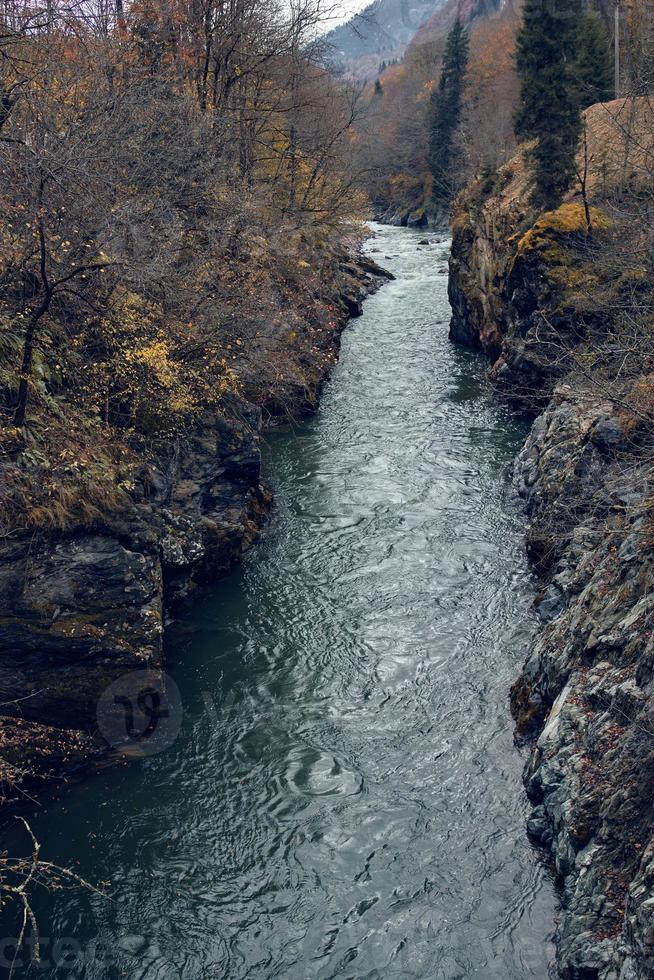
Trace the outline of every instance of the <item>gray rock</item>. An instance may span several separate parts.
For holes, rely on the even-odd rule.
[[[557,617],[565,606],[565,597],[559,588],[552,583],[546,590],[542,598],[536,605],[536,610],[539,617],[543,622],[548,622]]]
[[[604,454],[610,454],[614,453],[619,449],[625,447],[625,435],[617,419],[611,416],[600,418],[590,432],[590,438],[594,445]]]

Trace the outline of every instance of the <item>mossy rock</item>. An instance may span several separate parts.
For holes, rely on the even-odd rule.
[[[570,239],[577,240],[588,233],[585,210],[581,204],[565,203],[554,211],[544,213],[520,239],[517,245],[517,256],[524,256],[531,251],[538,251],[547,259],[550,252],[553,261],[561,261],[565,256],[560,247],[560,243]],[[608,230],[611,226],[611,220],[599,208],[590,208],[590,217],[593,230]]]
[[[571,268],[564,261],[558,263],[558,267],[550,271],[550,277],[551,281],[571,290],[580,290],[585,291],[596,288],[600,285],[600,281],[590,265],[585,265],[575,268]]]
[[[592,244],[594,239],[589,238],[585,210],[581,204],[567,203],[555,210],[541,215],[526,232],[518,232],[510,241],[515,250],[509,274],[520,279],[526,276],[532,281],[535,275],[541,283],[541,295],[548,289],[553,293],[547,305],[552,309],[559,305],[561,296],[578,297],[590,296],[596,292],[599,285]],[[595,236],[610,229],[612,221],[598,208],[591,208],[590,216]]]

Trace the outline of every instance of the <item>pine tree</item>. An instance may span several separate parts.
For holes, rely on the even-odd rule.
[[[534,181],[533,202],[538,208],[553,209],[559,205],[564,194],[569,189],[575,174],[575,159],[582,129],[582,125],[575,67],[579,48],[580,9],[578,0],[560,0],[556,3],[539,0],[525,0],[523,25],[517,35],[517,67],[521,82],[520,100],[515,120],[515,134],[521,138],[536,139],[536,144],[530,155]]]
[[[599,102],[610,101],[614,96],[614,79],[613,58],[607,33],[598,17],[592,14],[588,14],[583,17],[580,26],[578,52],[575,66],[580,104],[582,109]]]
[[[469,40],[467,31],[458,17],[447,37],[442,69],[439,84],[432,94],[430,104],[430,132],[429,161],[433,182],[433,199],[442,204],[451,197],[453,183],[451,170],[453,153],[453,139],[460,123],[462,104],[462,95],[469,54]]]

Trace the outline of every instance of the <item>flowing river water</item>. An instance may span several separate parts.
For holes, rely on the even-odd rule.
[[[35,901],[44,941],[43,966],[27,975],[145,980],[384,978],[515,980],[547,977],[556,902],[552,883],[525,836],[526,806],[520,776],[523,760],[513,745],[507,695],[533,628],[530,579],[521,544],[522,519],[510,495],[506,471],[526,432],[484,389],[484,362],[448,343],[447,242],[420,246],[424,233],[379,227],[369,250],[398,277],[366,302],[364,314],[344,334],[342,354],[315,419],[267,440],[265,476],[277,495],[273,524],[239,570],[202,595],[168,639],[168,667],[180,690],[184,714],[181,732],[171,749],[101,774],[44,807],[31,821],[48,859],[71,865],[90,882],[109,881],[108,898],[78,890],[42,895]]]

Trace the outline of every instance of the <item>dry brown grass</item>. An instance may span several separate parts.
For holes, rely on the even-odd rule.
[[[26,434],[5,427],[0,442],[0,535],[49,529],[65,530],[74,525],[92,525],[120,512],[129,505],[137,459],[124,443],[109,431],[69,410],[66,421],[40,418]],[[2,456],[3,443],[7,452]]]
[[[654,106],[648,97],[615,100],[591,106],[585,113],[589,163],[589,193],[598,196],[604,196],[617,188],[649,186],[654,168]]]
[[[651,176],[654,171],[654,105],[648,97],[640,97],[595,104],[585,111],[588,154],[588,192],[591,197],[603,197],[617,188],[651,186]],[[528,199],[529,177],[526,158],[534,143],[529,142],[522,145],[513,157],[499,170],[493,196],[493,207],[502,210],[516,208],[518,214],[524,210],[524,202]],[[580,194],[580,187],[573,187],[567,196],[569,201]],[[580,148],[578,164],[581,173],[584,167],[584,150]]]

